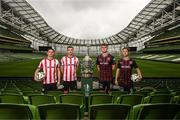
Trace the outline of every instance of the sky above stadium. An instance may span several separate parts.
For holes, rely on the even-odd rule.
[[[119,32],[128,25],[135,16],[152,0],[27,0],[27,2],[31,4],[31,5],[45,20],[48,24],[49,25],[58,32],[65,35],[69,37],[81,39],[96,39],[108,37],[115,34]]]

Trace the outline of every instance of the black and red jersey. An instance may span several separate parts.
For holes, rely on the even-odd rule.
[[[99,77],[100,81],[112,81],[113,80],[112,69],[112,65],[116,64],[115,63],[114,58],[111,54],[108,54],[105,58],[102,54],[98,56],[97,59],[96,64],[99,65],[100,71],[100,76]]]
[[[131,81],[132,69],[134,68],[138,68],[138,64],[137,66],[136,61],[130,58],[129,60],[120,59],[118,62],[117,67],[118,68],[120,69],[120,81],[126,84],[130,83]]]

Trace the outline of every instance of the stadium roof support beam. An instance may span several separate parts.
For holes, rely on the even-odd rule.
[[[109,42],[107,38],[105,38],[104,41],[106,40],[107,41],[103,43],[108,43],[109,45]],[[109,39],[111,42],[113,41],[109,38]]]
[[[61,37],[54,43],[58,43],[64,36],[65,35],[61,35]]]
[[[118,42],[116,43],[120,43],[120,42],[115,36],[111,36]]]
[[[27,29],[23,29],[23,26],[28,26],[24,24],[26,23],[24,22],[22,17],[21,16],[19,17],[20,16],[15,16],[14,11],[12,8],[8,10],[3,12],[2,17],[1,15],[1,20],[2,22],[15,28],[16,29],[17,29],[23,32],[23,33],[32,34],[32,31],[35,31],[30,27]],[[16,23],[20,24],[18,25],[14,23]],[[33,37],[35,35],[33,32]],[[11,19],[6,19],[9,18]],[[1,9],[2,11],[2,8]],[[36,34],[37,36],[37,33]]]
[[[64,37],[65,38],[62,42],[62,43],[66,42],[67,37],[63,36],[62,39]]]
[[[154,9],[153,13],[155,13],[151,18],[145,17],[147,15],[144,15],[144,17],[139,17],[139,13],[135,18],[142,19],[146,18],[150,19],[145,22],[147,23],[145,23],[136,30],[137,32],[137,37],[139,38],[145,36],[165,27],[177,21],[173,21],[176,20],[175,16],[178,16],[175,13],[175,6],[173,10],[174,11],[166,11],[166,9],[168,7],[170,7],[178,1],[175,0],[171,0],[167,1],[159,1],[159,3],[153,3],[156,7]],[[145,10],[147,8],[149,8],[147,4],[146,8],[142,9]],[[144,12],[149,14],[151,14],[147,12],[147,9],[146,12]],[[152,2],[156,1],[154,0],[150,1]],[[134,21],[132,19],[132,22],[130,24]],[[151,3],[148,4],[151,5]],[[151,8],[153,8],[152,5]],[[167,9],[167,10],[171,10],[169,9]],[[134,25],[133,27],[135,27]],[[177,4],[176,5],[177,7]],[[157,12],[158,11],[160,12]]]
[[[120,36],[118,35],[120,34],[115,35],[122,40],[124,42],[126,41]]]
[[[16,3],[12,1],[6,1],[5,3],[11,4],[9,3]],[[17,1],[17,3],[26,3],[23,1]]]
[[[22,6],[21,7],[17,7],[18,10],[17,10],[17,12],[23,12],[24,11],[32,10],[31,8],[26,8],[26,6],[24,7]],[[26,9],[25,8],[26,8]]]
[[[54,40],[61,35],[58,34],[51,39]]]

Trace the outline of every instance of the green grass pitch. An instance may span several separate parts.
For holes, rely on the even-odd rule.
[[[137,63],[141,70],[144,77],[180,77],[180,72],[178,72],[180,68],[180,64],[170,63],[164,62],[152,61],[146,60],[142,60],[136,59]],[[38,65],[40,61],[40,59],[35,59],[37,60],[19,61],[17,62],[15,61],[2,64],[1,62],[0,66],[0,77],[33,77],[34,72]],[[93,72],[93,76],[98,76],[98,73],[96,68],[94,65]],[[78,70],[78,75],[80,75],[80,70]],[[114,70],[114,74],[115,76],[115,72]]]

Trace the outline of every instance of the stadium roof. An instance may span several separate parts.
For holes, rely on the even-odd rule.
[[[8,14],[8,9],[12,10],[14,16],[18,16],[16,22],[19,22],[20,28],[24,30],[26,29],[24,28],[30,28],[30,31],[34,31],[34,35],[35,34],[40,38],[49,42],[50,43],[63,44],[67,44],[80,46],[80,45],[84,46],[88,45],[95,46],[99,45],[103,43],[109,44],[111,45],[116,44],[127,43],[136,39],[133,38],[139,38],[143,36],[151,33],[156,27],[160,26],[156,25],[154,21],[158,22],[158,18],[162,17],[162,11],[163,11],[170,6],[173,6],[174,0],[151,0],[149,4],[144,7],[134,18],[129,24],[129,25],[118,33],[109,37],[101,39],[91,39],[93,40],[87,39],[77,39],[66,36],[56,31],[50,26],[46,22],[36,10],[25,0],[1,0],[2,2],[2,6],[6,13],[1,14],[1,19],[2,18],[3,18],[3,14],[6,15]],[[4,21],[3,20],[2,19],[0,20],[2,22]]]

